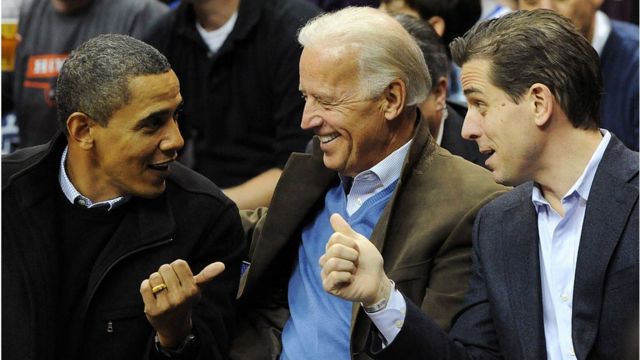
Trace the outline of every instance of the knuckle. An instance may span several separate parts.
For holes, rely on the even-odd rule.
[[[164,264],[160,266],[159,270],[162,271],[167,271],[172,270],[172,269],[171,265],[167,264]]]

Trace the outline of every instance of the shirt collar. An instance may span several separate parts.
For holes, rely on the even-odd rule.
[[[65,166],[68,152],[68,145],[64,150],[61,158],[59,170],[59,177],[58,177],[61,188],[65,196],[71,204],[75,204],[77,203],[87,208],[91,208],[101,206],[108,206],[108,211],[112,210],[126,203],[130,198],[130,196],[123,196],[112,199],[94,203],[88,198],[79,193],[68,177]]]
[[[603,137],[582,174],[574,184],[563,197],[563,200],[574,194],[574,193],[586,201],[587,201],[597,168],[610,141],[611,135],[606,129],[600,129]],[[538,212],[541,206],[551,206],[544,197],[538,186],[537,185],[533,187],[532,194],[532,201]]]
[[[384,189],[399,178],[401,174],[403,164],[413,139],[412,139],[393,152],[381,161],[371,168],[358,174],[353,178],[353,182],[364,181],[375,181],[380,183]],[[345,176],[339,175],[343,183],[347,181]]]
[[[596,50],[599,56],[601,57],[602,51],[609,36],[611,32],[611,22],[609,18],[601,11],[597,11],[595,16],[593,38],[591,43],[592,47]]]

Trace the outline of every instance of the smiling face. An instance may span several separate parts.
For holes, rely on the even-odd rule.
[[[165,189],[165,180],[169,173],[169,164],[173,162],[184,143],[177,126],[177,112],[182,102],[178,80],[173,70],[162,74],[138,76],[129,80],[130,102],[115,112],[108,121],[107,127],[95,123],[91,128],[93,143],[90,162],[90,174],[84,174],[92,179],[93,187],[107,198],[129,195],[151,198],[161,195]]]
[[[539,133],[534,120],[534,108],[525,94],[518,105],[502,90],[492,85],[489,79],[490,62],[486,60],[473,59],[464,64],[462,68],[461,80],[464,92],[469,106],[462,129],[462,135],[465,139],[477,141],[480,152],[491,155],[484,164],[492,171],[495,182],[507,185],[516,185],[534,178],[541,151]]]
[[[326,167],[348,176],[353,176],[374,166],[393,151],[390,132],[385,118],[383,97],[368,99],[360,93],[359,82],[359,70],[356,60],[357,50],[343,46],[330,48],[317,46],[319,47],[305,47],[302,53],[300,63],[300,90],[306,100],[301,126],[304,129],[312,129],[319,138],[324,155],[323,159]]]

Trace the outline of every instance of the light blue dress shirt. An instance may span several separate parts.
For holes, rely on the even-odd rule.
[[[539,247],[544,326],[548,360],[570,360],[575,358],[575,354],[572,341],[572,310],[574,283],[580,239],[588,198],[596,171],[611,137],[609,131],[603,130],[604,136],[581,176],[562,198],[561,203],[564,210],[564,217],[560,216],[551,206],[538,187],[534,186],[532,193],[532,200],[538,216]]]

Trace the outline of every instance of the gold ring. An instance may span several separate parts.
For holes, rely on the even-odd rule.
[[[155,294],[164,290],[167,289],[167,285],[163,283],[162,283],[158,285],[153,287],[152,289],[152,293]]]

